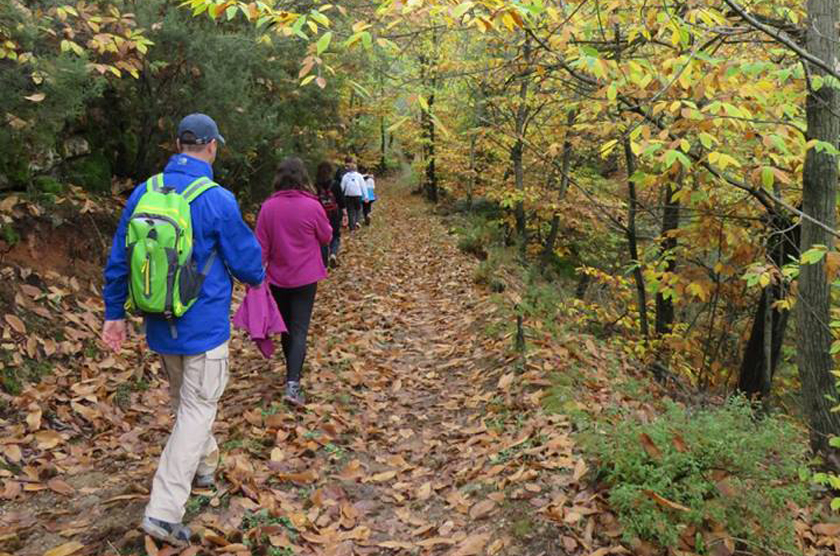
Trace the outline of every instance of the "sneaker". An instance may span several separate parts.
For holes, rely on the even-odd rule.
[[[156,539],[167,543],[175,547],[184,547],[190,545],[191,530],[180,523],[171,523],[149,517],[144,517],[141,527],[144,532]]]
[[[331,254],[329,258],[329,267],[334,269],[334,268],[338,267],[338,260],[336,255],[335,254]]]
[[[194,486],[200,489],[211,489],[215,488],[215,477],[213,473],[203,475],[201,474],[196,474],[193,481]]]
[[[300,388],[299,382],[293,381],[289,381],[286,385],[284,400],[294,406],[299,407],[305,405],[305,400]]]
[[[369,216],[365,216],[364,219],[365,225],[368,226],[371,224],[371,217]]]

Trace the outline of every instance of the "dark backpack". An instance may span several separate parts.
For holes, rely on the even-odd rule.
[[[330,189],[325,189],[319,188],[318,195],[319,202],[321,203],[327,214],[327,216],[331,218],[338,214],[339,207],[335,197]]]

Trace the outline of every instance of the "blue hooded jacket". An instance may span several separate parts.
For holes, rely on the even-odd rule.
[[[259,285],[264,279],[260,244],[241,216],[237,201],[231,192],[221,187],[213,187],[202,194],[190,204],[194,238],[193,255],[200,269],[215,248],[217,255],[196,302],[182,317],[174,321],[177,331],[177,338],[173,337],[169,321],[161,317],[151,315],[146,317],[146,332],[149,348],[158,353],[169,355],[197,355],[213,349],[230,338],[230,311],[232,287],[231,275],[248,284]],[[124,209],[113,241],[110,256],[104,272],[105,281],[104,294],[106,320],[117,320],[125,317],[124,305],[128,294],[128,264],[125,244],[127,223],[146,187],[144,183],[135,188]],[[172,156],[164,170],[164,183],[180,192],[199,177],[213,178],[212,166],[207,162],[182,154]]]

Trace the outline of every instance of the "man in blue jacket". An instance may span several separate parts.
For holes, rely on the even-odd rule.
[[[203,268],[213,251],[217,254],[206,277],[197,301],[182,317],[174,321],[152,315],[145,317],[145,332],[150,349],[160,354],[170,381],[170,393],[175,414],[175,424],[159,462],[142,525],[144,531],[155,538],[179,546],[189,544],[190,530],[181,523],[193,482],[204,487],[211,487],[219,458],[218,447],[212,431],[219,401],[228,381],[228,342],[230,335],[229,317],[232,287],[231,275],[244,282],[258,286],[264,279],[260,244],[242,218],[234,194],[221,187],[211,187],[190,204],[194,238],[193,253],[198,268]],[[212,167],[219,145],[225,143],[215,122],[204,114],[191,114],[180,122],[176,144],[180,153],[171,157],[164,170],[164,185],[180,192],[196,179],[202,177],[213,178]],[[115,351],[119,350],[126,337],[125,304],[128,293],[129,266],[126,249],[126,225],[146,187],[143,183],[134,190],[122,214],[105,271],[105,321],[102,340]]]

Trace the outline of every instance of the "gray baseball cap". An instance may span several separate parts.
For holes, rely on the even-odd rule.
[[[206,144],[215,139],[221,145],[225,145],[225,139],[219,132],[216,122],[210,117],[201,113],[193,113],[183,118],[178,127],[178,139],[184,144]],[[189,133],[193,136],[185,140],[184,135]]]

